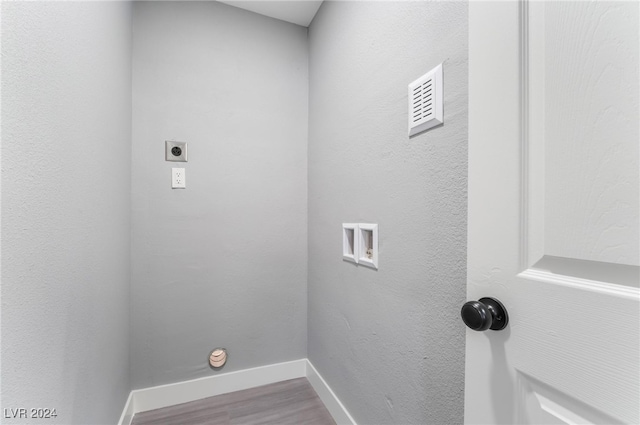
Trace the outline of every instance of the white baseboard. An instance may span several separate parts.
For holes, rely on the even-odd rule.
[[[335,421],[337,425],[356,425],[356,423],[347,410],[335,394],[315,368],[311,362],[307,359],[307,379],[314,389]]]
[[[124,408],[119,421],[117,425],[130,425],[132,421],[133,417],[136,412],[134,411],[133,398],[133,392],[130,392],[128,397]]]
[[[133,415],[137,413],[192,401],[278,382],[297,378],[306,377],[335,420],[338,425],[346,424],[355,425],[355,422],[321,376],[307,359],[292,361],[248,369],[176,383],[136,390],[131,392],[123,411],[118,425],[130,425]]]

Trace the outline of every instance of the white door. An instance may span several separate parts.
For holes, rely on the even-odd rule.
[[[493,296],[506,307],[510,321],[504,330],[466,331],[465,423],[525,424],[640,423],[640,382],[639,183],[639,11],[638,2],[469,2],[470,59],[468,301]]]

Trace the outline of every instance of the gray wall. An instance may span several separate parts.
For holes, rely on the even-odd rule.
[[[121,2],[2,2],[2,289],[2,408],[57,408],[56,420],[42,419],[43,423],[90,424],[117,422],[129,392],[130,169],[131,109],[131,5]]]
[[[223,372],[297,359],[306,357],[307,181],[308,50],[306,29],[215,2],[138,2],[134,7],[132,215],[132,376],[134,389],[220,373],[208,368],[208,351],[217,346],[227,347],[230,356]],[[164,161],[164,140],[188,141],[189,163],[172,163]],[[186,167],[186,190],[170,189],[171,166]]]
[[[134,4],[133,65],[130,8],[124,3],[2,3],[2,407],[47,406],[58,408],[58,423],[115,423],[130,389],[216,374],[205,364],[210,348],[225,346],[231,355],[224,372],[301,358],[307,355],[360,423],[454,423],[463,421],[464,330],[457,315],[465,295],[467,108],[467,8],[465,3],[375,2],[325,2],[311,27],[309,47],[306,29],[212,2],[142,2]],[[409,139],[406,135],[406,85],[443,60],[445,75],[445,125]],[[341,261],[341,222],[374,222],[380,225],[380,270],[376,271]],[[163,161],[166,139],[189,141],[189,163],[176,164]],[[170,167],[186,167],[187,190],[170,189]],[[130,103],[133,66],[133,111]]]
[[[461,423],[463,419],[464,354],[464,327],[459,318],[459,310],[466,296],[467,96],[467,47],[468,25],[466,2],[325,2],[310,27],[309,225],[308,316],[308,357],[360,424]],[[440,63],[444,61],[445,124],[409,139],[407,135],[407,84]],[[341,222],[379,223],[380,253],[378,271],[341,260]]]

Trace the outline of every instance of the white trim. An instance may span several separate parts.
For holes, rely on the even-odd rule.
[[[337,425],[356,425],[356,423],[345,407],[315,368],[311,362],[307,359],[307,378],[310,383],[333,418]]]
[[[218,395],[297,378],[306,377],[338,425],[357,425],[346,409],[308,359],[298,360],[231,372],[208,377],[131,391],[123,410],[118,425],[130,425],[135,413],[147,411]]]
[[[640,289],[607,282],[603,282],[572,276],[568,276],[555,273],[545,270],[538,270],[534,268],[530,268],[517,275],[517,277],[556,285],[560,285],[577,289],[618,297],[635,301],[640,300]]]
[[[520,267],[523,269],[529,266],[529,208],[529,188],[532,182],[530,180],[530,165],[529,119],[529,34],[528,1],[526,0],[519,3],[520,53],[520,85],[519,89],[520,99],[520,170],[521,174],[520,179],[520,235],[519,239],[520,243]]]
[[[119,421],[117,425],[131,425],[132,420],[135,413],[134,411],[133,398],[133,392],[130,392],[125,405]]]
[[[237,371],[170,384],[136,390],[132,391],[135,413],[151,410],[197,400],[213,396],[251,388],[306,376],[306,359],[298,360]]]

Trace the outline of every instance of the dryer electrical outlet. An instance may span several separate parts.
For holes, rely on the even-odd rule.
[[[165,160],[175,162],[187,162],[187,142],[171,141],[165,141]]]

